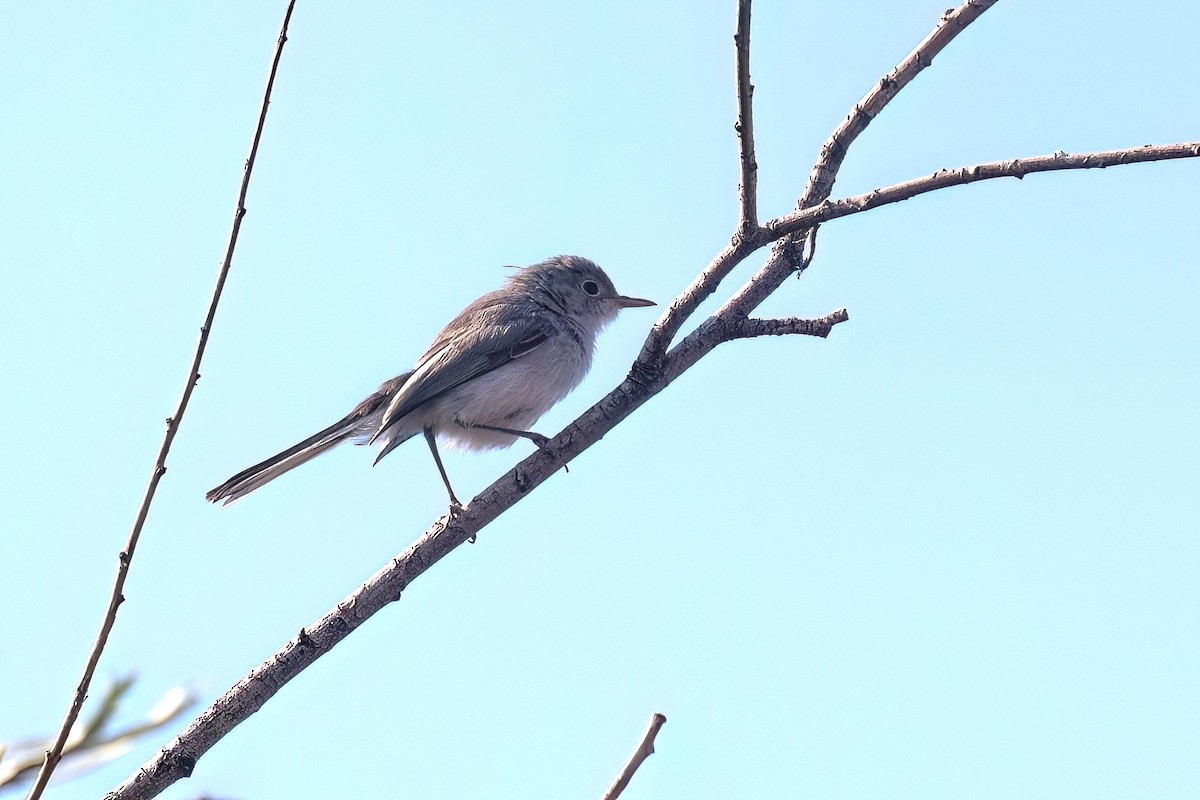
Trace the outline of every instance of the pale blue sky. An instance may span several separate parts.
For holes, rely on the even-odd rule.
[[[852,316],[827,342],[789,337],[724,346],[427,576],[213,749],[165,798],[599,797],[656,710],[669,720],[625,798],[1107,798],[1196,796],[1200,791],[1200,516],[1197,162],[1172,163],[978,183],[826,225],[812,270],[770,299],[766,313],[819,315],[845,305]],[[317,460],[226,511],[202,501],[213,484],[338,418],[381,381],[407,368],[449,316],[503,279],[503,267],[570,251],[598,260],[623,292],[668,302],[730,236],[737,211],[730,2],[322,4],[298,3],[235,261],[196,394],[169,462],[97,680],[138,670],[132,713],[183,683],[210,701],[420,534],[445,505],[439,477],[419,442],[370,468],[371,454],[351,447]],[[220,256],[283,3],[6,4],[0,12],[1,398],[7,440],[0,452],[0,741],[50,731],[66,709],[167,416],[174,408]],[[835,196],[981,160],[1200,139],[1195,3],[1127,6],[1004,0],[946,50],[855,144]],[[947,1],[760,3],[755,11],[754,54],[762,215],[790,210],[822,140],[864,91],[931,29]],[[536,427],[552,435],[622,378],[656,312],[631,310],[603,336],[592,376]],[[472,495],[530,451],[521,444],[506,452],[446,459],[461,494]],[[156,750],[164,735],[119,762],[48,793],[55,800],[98,797]]]

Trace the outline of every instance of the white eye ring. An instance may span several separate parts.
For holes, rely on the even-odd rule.
[[[589,280],[582,282],[581,287],[586,294],[593,297],[597,296],[600,292],[599,284],[596,281]]]

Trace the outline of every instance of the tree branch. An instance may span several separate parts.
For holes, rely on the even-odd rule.
[[[960,6],[945,13],[936,27],[886,76],[854,106],[850,113],[829,137],[821,151],[797,207],[805,208],[827,198],[849,146],[886,105],[964,29],[998,0],[968,0]],[[654,325],[638,357],[638,364],[653,366],[663,358],[674,337],[686,321],[741,261],[764,244],[780,238],[759,227],[740,226],[732,240],[663,313]],[[771,257],[739,293],[756,290],[734,303],[729,301],[722,309],[728,314],[745,317],[785,280],[790,271],[777,272],[785,254],[773,251]],[[746,82],[748,86],[749,7],[746,11]],[[739,107],[741,102],[741,55],[738,51]],[[742,27],[742,7],[739,3],[739,33]]]
[[[485,527],[558,470],[562,464],[579,455],[683,371],[665,370],[626,380],[546,444],[472,499],[453,520],[444,515],[412,544],[316,622],[302,629],[300,633],[249,673],[199,715],[170,743],[106,796],[106,800],[133,800],[153,797],[178,780],[189,776],[199,758],[236,726],[247,719],[287,683],[381,609],[399,599],[404,588],[458,546],[475,537]]]
[[[738,106],[738,119],[735,126],[739,139],[739,156],[741,171],[741,182],[739,186],[740,214],[737,236],[742,237],[752,236],[758,226],[757,213],[757,169],[753,128],[753,86],[750,80],[750,38],[751,0],[739,0],[735,39]]]
[[[290,0],[277,42],[249,155],[245,165],[229,240],[183,390],[174,413],[166,421],[166,430],[146,488],[124,548],[119,554],[117,572],[111,592],[108,606],[99,631],[93,643],[79,683],[53,743],[49,749],[28,796],[28,800],[40,798],[52,773],[60,761],[71,730],[77,720],[97,665],[115,621],[119,605],[124,601],[123,590],[136,547],[159,483],[166,470],[166,459],[200,374],[199,370],[222,291],[229,272],[242,220],[246,212],[245,203],[250,179],[264,126],[272,90],[295,0]]]
[[[961,5],[946,12],[932,31],[890,72],[885,76],[855,105],[847,116],[834,130],[824,144],[810,174],[807,184],[797,203],[797,214],[825,200],[829,195],[851,144],[889,102],[923,70],[932,64],[933,58],[983,13],[995,4],[996,0],[968,0]],[[716,314],[731,318],[745,318],[791,274],[800,272],[809,264],[804,256],[805,246],[798,239],[804,228],[814,226],[823,220],[815,216],[809,226],[792,225],[782,237],[768,234],[776,243],[764,265],[722,305]],[[769,224],[765,228],[775,233],[780,233]],[[806,236],[811,245],[815,233]]]
[[[847,116],[834,130],[824,144],[797,205],[801,209],[818,203],[828,197],[850,146],[857,137],[896,95],[924,69],[932,64],[932,60],[964,29],[995,4],[998,0],[969,0],[961,5],[944,13],[939,23],[894,69],[885,76],[855,105]]]
[[[453,520],[444,515],[406,549],[312,625],[305,628],[196,717],[174,740],[107,796],[105,800],[137,800],[153,797],[178,780],[189,776],[198,759],[230,731],[263,706],[282,687],[384,607],[400,598],[402,592],[419,576],[464,542],[475,538],[481,530],[531,492],[567,462],[578,456],[720,343],[729,339],[719,324],[706,324],[671,353],[671,358],[654,370],[635,366],[626,380],[538,450],[473,498]]]
[[[634,774],[644,761],[655,752],[654,745],[656,737],[662,726],[666,721],[666,717],[660,713],[654,713],[651,718],[647,728],[639,744],[613,783],[602,797],[602,800],[616,800],[628,785]]]
[[[843,308],[817,319],[810,319],[794,317],[771,319],[750,318],[734,321],[725,328],[723,341],[764,336],[797,335],[795,334],[827,338],[834,326],[849,319],[847,310]]]
[[[637,364],[646,368],[653,368],[660,362],[675,335],[690,316],[717,288],[722,280],[749,255],[762,246],[764,230],[757,227],[752,235],[737,236],[717,254],[692,282],[676,298],[652,327],[637,358]]]
[[[1200,141],[1196,141],[1076,154],[1070,154],[1060,151],[1047,155],[991,162],[953,169],[943,169],[930,175],[887,186],[862,194],[824,202],[817,206],[796,211],[767,222],[764,227],[771,232],[771,238],[803,230],[830,220],[870,210],[883,205],[900,202],[931,191],[992,179],[1010,177],[1021,179],[1029,174],[1062,170],[1099,169],[1147,162],[1200,157]]]

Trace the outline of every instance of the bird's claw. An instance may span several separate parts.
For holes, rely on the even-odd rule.
[[[550,439],[540,434],[530,433],[529,437],[531,440],[540,450],[545,451],[549,445]],[[563,468],[566,473],[569,473],[569,468],[564,462]]]
[[[445,520],[442,524],[443,531],[459,519],[465,511],[464,507],[457,499],[452,497],[448,509],[447,514],[442,518]],[[476,540],[476,535],[472,532],[467,541],[473,545]]]

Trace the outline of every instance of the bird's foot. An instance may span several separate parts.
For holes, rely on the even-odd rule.
[[[452,497],[446,514],[439,519],[443,531],[456,522],[466,510],[457,499]],[[468,543],[475,543],[476,537],[472,532],[468,539]]]

